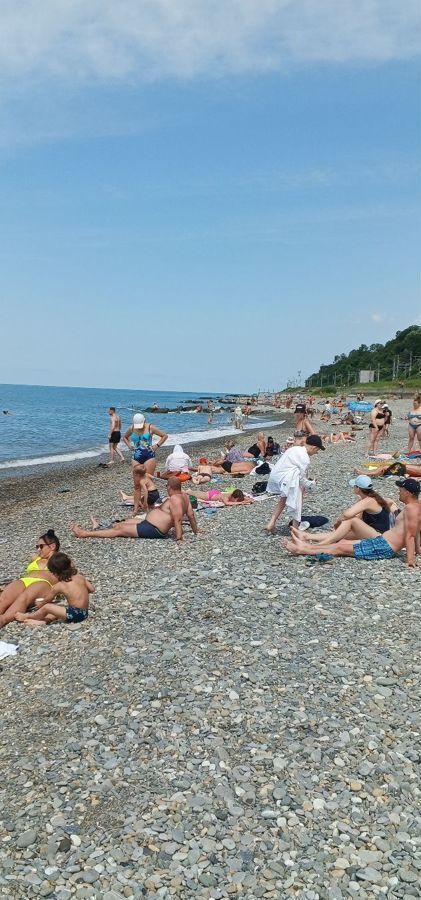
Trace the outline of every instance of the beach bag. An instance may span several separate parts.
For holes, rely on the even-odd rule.
[[[269,465],[267,462],[263,462],[262,464],[257,467],[256,466],[255,473],[261,475],[269,474],[271,470]]]
[[[265,493],[267,488],[267,481],[259,481],[254,483],[252,487],[252,494],[257,495]]]

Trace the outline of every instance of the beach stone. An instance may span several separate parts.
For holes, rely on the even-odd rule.
[[[16,840],[16,846],[21,849],[29,847],[35,843],[37,836],[37,832],[32,829],[28,829],[28,830],[19,835]]]

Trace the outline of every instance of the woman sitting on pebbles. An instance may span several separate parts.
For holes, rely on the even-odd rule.
[[[48,562],[48,568],[54,575],[57,581],[56,585],[51,588],[46,598],[37,600],[35,604],[37,608],[36,612],[28,614],[16,612],[16,620],[32,627],[41,626],[59,621],[69,624],[77,624],[86,620],[88,616],[89,600],[89,594],[94,592],[95,588],[90,581],[78,573],[71,560],[66,554],[58,552],[52,555]],[[57,596],[63,596],[67,601],[67,605],[56,604],[52,602]]]
[[[180,444],[176,444],[172,452],[167,458],[164,472],[158,472],[156,476],[162,479],[167,479],[172,476],[180,477],[180,480],[189,480],[190,476],[190,471],[193,467],[191,459],[184,451]]]
[[[387,531],[392,527],[394,515],[399,511],[396,504],[391,498],[382,498],[374,489],[371,479],[364,474],[350,480],[349,484],[353,489],[358,501],[343,512],[335,523],[333,531],[309,534],[304,533],[296,528],[291,528],[292,535],[301,542],[306,541],[323,545],[329,545],[345,538],[349,540],[359,540],[374,537]]]
[[[55,575],[47,569],[48,562],[52,555],[59,550],[60,542],[53,529],[49,529],[46,533],[41,536],[36,545],[37,555],[33,557],[26,568],[24,575],[10,583],[0,595],[0,628],[14,620],[17,612],[24,612],[33,605],[35,600],[47,596],[52,587],[58,580]]]

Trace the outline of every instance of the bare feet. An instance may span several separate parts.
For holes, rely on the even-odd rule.
[[[265,531],[267,535],[269,535],[273,536],[275,533],[275,526],[270,526],[272,527],[266,526],[264,530]]]
[[[285,538],[281,540],[281,545],[282,547],[293,555],[299,555],[299,549],[298,544],[297,544],[290,540],[286,538]],[[304,551],[305,553],[305,549],[304,547]]]
[[[81,526],[76,523],[72,523],[70,526],[70,529],[75,536],[80,538],[85,536],[85,533]]]
[[[24,620],[23,624],[30,627],[38,627],[47,625],[46,621],[43,621],[28,618]]]
[[[15,620],[22,623],[26,621],[27,615],[27,614],[19,612],[18,611],[15,615]]]

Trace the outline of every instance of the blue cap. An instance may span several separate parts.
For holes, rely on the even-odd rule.
[[[358,475],[357,477],[353,478],[348,482],[351,487],[357,487],[361,489],[367,490],[373,487],[372,481],[370,477],[366,475]]]

